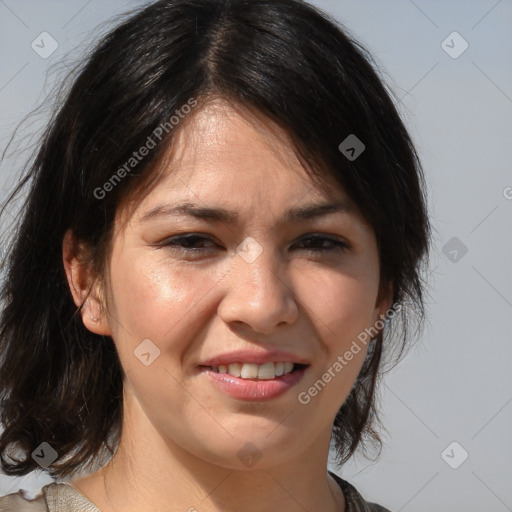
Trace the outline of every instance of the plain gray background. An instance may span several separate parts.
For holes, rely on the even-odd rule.
[[[387,378],[382,390],[383,421],[388,431],[382,456],[375,465],[358,457],[337,471],[370,500],[374,500],[395,512],[444,510],[453,512],[512,511],[512,337],[512,280],[510,268],[512,249],[512,0],[433,1],[318,0],[314,3],[335,16],[369,49],[387,76],[389,85],[401,99],[399,107],[414,138],[426,172],[431,218],[435,229],[434,252],[429,272],[428,321],[420,343]],[[59,73],[47,77],[47,70],[72,51],[72,56],[91,41],[98,25],[142,2],[123,0],[0,0],[0,151],[4,150],[17,124],[42,101]],[[40,472],[17,480],[0,474],[0,496],[22,487],[34,490],[51,480]],[[0,166],[1,199],[16,177],[24,155],[8,155]],[[60,45],[48,59],[41,58],[30,45],[43,32],[48,32]],[[36,134],[44,115],[28,121],[19,134]],[[20,142],[20,148],[27,147],[27,140]]]

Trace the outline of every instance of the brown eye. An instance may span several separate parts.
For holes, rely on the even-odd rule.
[[[165,240],[161,245],[166,247],[170,246],[179,248],[180,249],[196,251],[205,249],[204,244],[213,244],[213,241],[206,237],[198,235],[192,234],[193,235],[180,236],[174,237],[170,239]]]
[[[341,240],[323,236],[315,235],[302,238],[300,242],[306,250],[316,253],[323,252],[327,252],[344,251],[350,249],[350,245]]]

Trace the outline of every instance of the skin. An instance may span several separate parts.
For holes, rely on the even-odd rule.
[[[270,510],[334,512],[346,510],[343,494],[326,470],[333,419],[349,393],[367,354],[365,346],[307,406],[298,402],[297,394],[313,385],[364,329],[373,325],[391,304],[379,294],[379,260],[374,232],[338,184],[327,179],[327,190],[314,183],[295,157],[290,140],[277,127],[217,99],[194,112],[176,140],[175,152],[166,164],[164,176],[124,224],[120,211],[109,262],[109,285],[105,290],[95,284],[82,312],[83,323],[92,332],[112,336],[125,372],[123,432],[118,452],[102,470],[70,483],[104,511],[250,511],[261,512]],[[260,402],[236,400],[218,390],[197,366],[208,358],[234,350],[252,348],[263,350],[272,347],[290,351],[310,361],[302,382],[279,397]],[[237,211],[240,219],[234,225],[182,216],[159,215],[143,221],[144,214],[161,205],[171,206],[186,201],[202,206],[221,207]],[[70,287],[78,306],[95,276],[81,261],[79,249],[68,232],[63,243],[63,257]],[[309,203],[320,203],[341,200],[352,206],[352,211],[342,211],[290,224],[280,221],[288,209]],[[146,367],[133,353],[144,339],[150,339],[160,350],[160,356]],[[160,243],[186,233],[200,233],[208,239],[186,250]],[[264,251],[250,264],[235,252],[248,236],[254,238]],[[331,242],[317,242],[312,247],[328,247],[324,252],[309,250],[302,238],[315,234],[347,242],[349,249],[337,249]],[[250,441],[262,457],[251,467],[245,466],[236,454]],[[101,310],[105,296],[109,307]]]

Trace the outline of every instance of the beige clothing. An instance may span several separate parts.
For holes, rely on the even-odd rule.
[[[43,487],[36,497],[32,500],[23,497],[23,491],[19,491],[0,498],[0,512],[100,512],[102,511],[71,486],[63,483],[52,483]],[[346,507],[346,512],[389,512],[389,510],[376,504],[370,503],[364,500],[358,491],[350,484],[333,473],[329,472],[339,485],[345,497]]]

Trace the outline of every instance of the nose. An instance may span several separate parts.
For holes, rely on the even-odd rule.
[[[261,334],[269,334],[282,327],[293,324],[298,319],[298,308],[292,284],[288,274],[283,268],[277,257],[267,249],[253,261],[248,262],[238,255],[234,255],[231,271],[226,279],[226,292],[218,308],[217,313],[227,324],[244,325]]]

